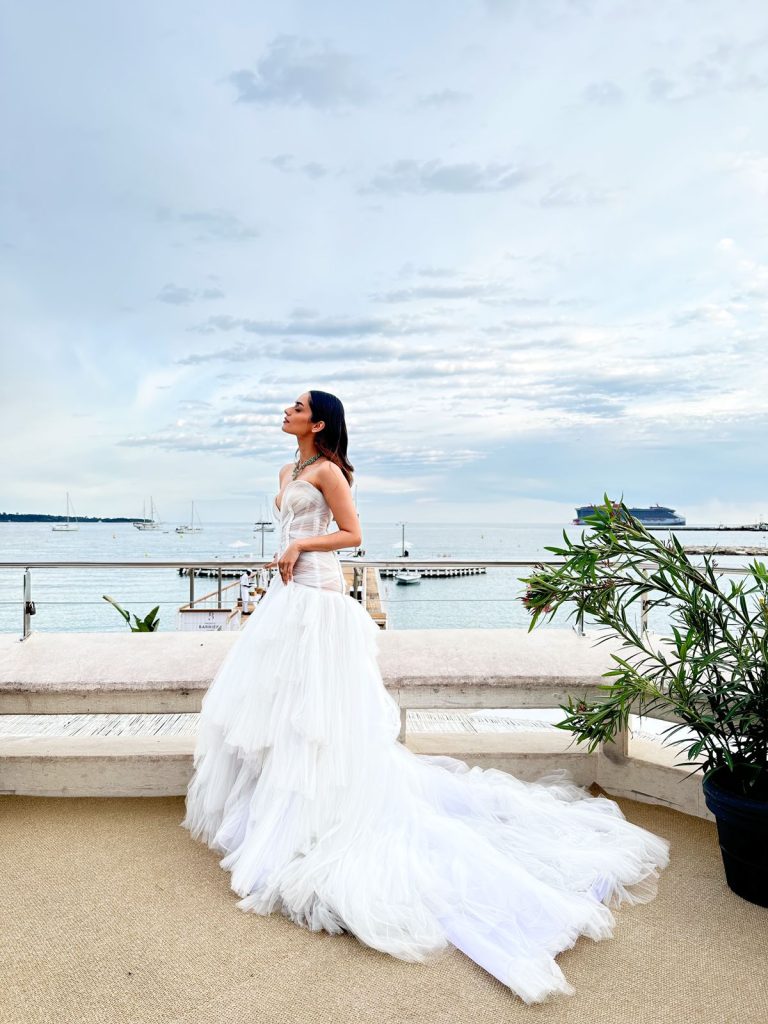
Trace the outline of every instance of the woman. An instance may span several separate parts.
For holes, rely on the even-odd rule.
[[[312,389],[286,409],[282,430],[298,439],[298,460],[281,468],[275,510],[280,523],[280,551],[271,565],[279,569],[204,696],[184,827],[223,856],[240,909],[265,915],[277,910],[307,929],[354,933],[361,942],[405,960],[426,962],[455,945],[531,1004],[556,993],[575,993],[553,958],[584,934],[596,940],[612,937],[615,921],[609,906],[650,901],[656,894],[658,873],[668,862],[669,842],[627,821],[616,803],[577,786],[564,768],[527,783],[496,769],[483,770],[447,756],[415,755],[399,742],[400,709],[385,689],[377,662],[378,627],[346,589],[336,551],[361,544],[361,529],[349,489],[352,479],[343,406],[335,396]],[[327,532],[332,517],[339,530]]]

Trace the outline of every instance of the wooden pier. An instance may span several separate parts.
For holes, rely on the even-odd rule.
[[[180,617],[187,622],[181,629],[206,630],[216,631],[242,628],[264,592],[254,579],[249,588],[249,599],[243,607],[240,597],[240,582],[236,582],[202,595],[179,608]],[[387,615],[382,606],[379,584],[379,571],[373,567],[360,567],[352,565],[342,565],[347,594],[357,599],[380,628],[386,629]],[[246,569],[236,572],[239,578]]]
[[[381,571],[373,567],[357,567],[353,565],[345,565],[342,567],[347,588],[347,592],[358,599],[371,617],[381,629],[386,629],[387,615],[382,606],[379,585],[379,575]],[[357,575],[357,589],[355,579]]]

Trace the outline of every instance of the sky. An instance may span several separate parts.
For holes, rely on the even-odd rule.
[[[79,515],[137,515],[151,493],[164,519],[182,521],[193,498],[203,521],[249,521],[276,490],[278,468],[295,457],[294,439],[281,431],[282,410],[311,387],[332,392],[345,404],[361,519],[371,521],[568,523],[577,505],[610,498],[675,507],[691,523],[746,522],[768,517],[768,9],[762,0],[668,0],[656,4],[601,0],[392,0],[387,4],[178,0],[124,4],[30,0],[4,6],[0,28],[0,176],[0,511],[61,513],[67,489]]]

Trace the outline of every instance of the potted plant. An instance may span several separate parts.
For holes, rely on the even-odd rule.
[[[135,625],[131,625],[130,620],[131,613],[119,606],[115,600],[107,595],[102,595],[104,600],[112,604],[125,620],[132,632],[153,632],[158,630],[159,626],[159,619],[158,617],[159,605],[152,609],[143,619],[139,619],[135,612],[133,615]]]
[[[614,680],[602,687],[606,699],[589,702],[568,697],[564,719],[556,725],[575,734],[578,743],[587,742],[590,751],[628,727],[629,713],[648,714],[660,709],[674,713],[678,720],[664,735],[687,728],[694,734],[671,742],[687,745],[687,762],[699,759],[689,776],[701,770],[706,804],[715,816],[727,883],[736,894],[763,907],[768,904],[768,568],[755,558],[743,577],[722,587],[711,555],[703,555],[703,566],[693,563],[674,534],[665,542],[652,535],[622,501],[614,502],[606,496],[585,521],[592,529],[576,543],[563,531],[565,546],[544,548],[565,560],[557,566],[535,565],[532,576],[520,578],[528,587],[522,601],[532,616],[529,633],[543,614],[552,618],[562,604],[572,603],[581,621],[586,613],[609,630],[601,640],[620,637],[629,655],[610,654],[617,665],[602,675]],[[668,604],[672,636],[653,639],[632,623],[631,605],[645,600],[648,608]]]

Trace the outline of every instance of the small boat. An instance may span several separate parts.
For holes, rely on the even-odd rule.
[[[203,529],[198,515],[197,518],[197,525],[195,522],[195,515],[196,517],[194,501],[191,501],[191,513],[189,523],[184,525],[177,526],[175,529],[176,534],[200,533]]]
[[[397,571],[394,578],[397,584],[409,584],[420,583],[422,575],[417,569],[408,568],[404,568]]]
[[[79,524],[75,521],[70,521],[70,510],[71,504],[69,496],[69,492],[66,492],[66,522],[52,525],[51,529],[55,532],[71,532],[79,530]]]
[[[143,515],[142,520],[134,521],[132,525],[139,530],[146,531],[154,531],[161,530],[163,524],[156,518],[156,509],[151,495],[150,500],[150,516],[148,520],[146,517],[146,510],[144,505]]]

